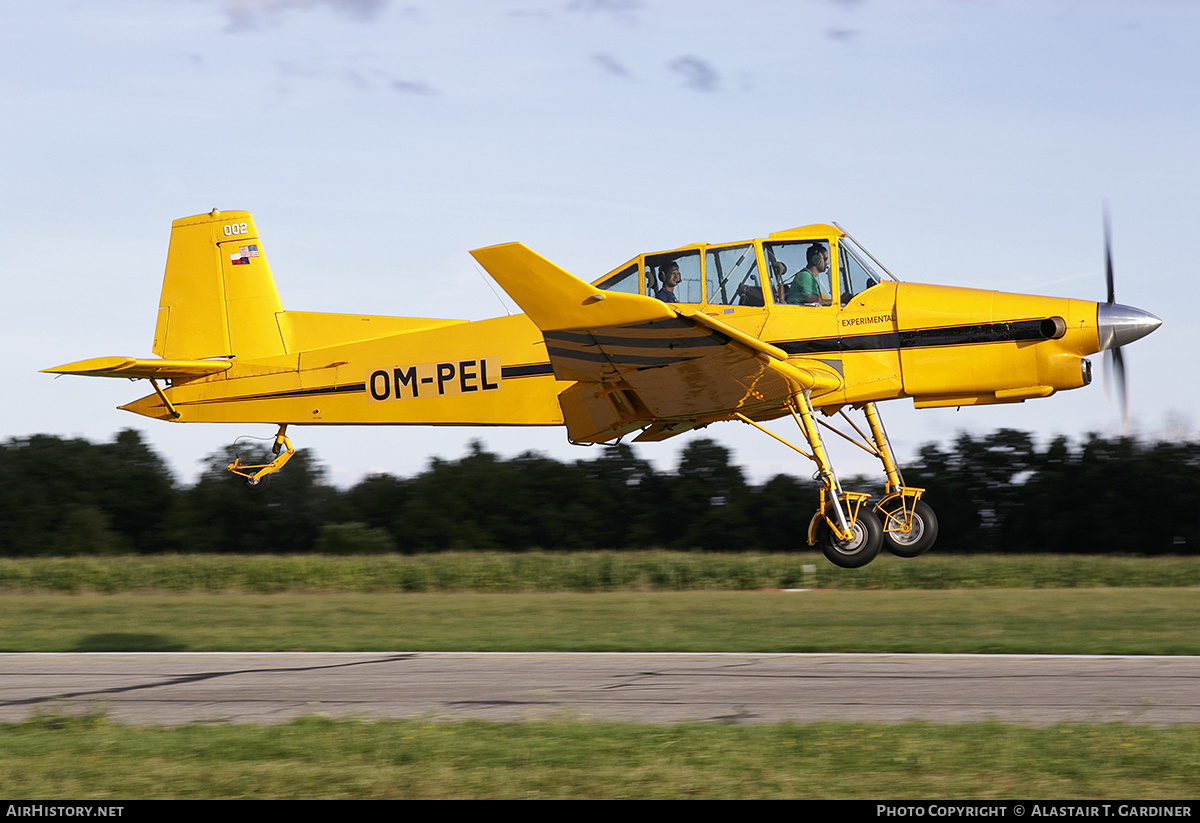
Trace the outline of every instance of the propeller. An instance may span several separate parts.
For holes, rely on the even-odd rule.
[[[1124,432],[1128,433],[1128,388],[1120,345],[1105,351],[1104,362],[1106,402],[1109,400],[1110,388],[1115,384],[1121,411]],[[1105,268],[1107,292],[1107,306],[1115,306],[1115,287],[1111,240],[1111,221],[1109,209],[1106,203],[1103,214],[1103,221],[1105,252]]]
[[[1104,363],[1106,400],[1109,393],[1109,386],[1115,384],[1119,397],[1124,430],[1128,432],[1128,388],[1124,363],[1121,347],[1150,333],[1161,325],[1161,320],[1148,312],[1115,303],[1114,270],[1112,256],[1110,215],[1106,204],[1104,211],[1105,268],[1107,292],[1107,303],[1097,305],[1097,323],[1100,347],[1105,353]]]

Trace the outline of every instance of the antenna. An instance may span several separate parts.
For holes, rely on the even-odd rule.
[[[512,316],[512,312],[496,290],[493,281],[487,277],[481,267],[476,263],[474,266],[497,299],[501,304],[506,316]]]
[[[863,252],[890,277],[895,281],[900,282],[898,278],[889,271],[878,259],[874,257],[869,250],[858,241],[847,231],[837,223],[833,222],[834,226],[859,249]]]

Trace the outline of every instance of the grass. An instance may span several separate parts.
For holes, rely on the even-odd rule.
[[[1200,598],[1194,588],[1132,588],[1128,589],[1004,589],[935,591],[689,592],[344,594],[285,593],[272,595],[180,594],[63,595],[18,593],[5,595],[0,617],[0,652],[63,651],[576,651],[1155,654],[1200,654]]]
[[[717,554],[652,551],[645,552],[499,553],[481,552],[341,557],[317,555],[269,556],[199,555],[0,559],[0,592],[230,592],[261,593],[305,591],[340,592],[559,592],[745,590],[768,588],[817,587],[850,590],[1147,587],[1200,586],[1200,557],[1143,557],[1052,555],[928,555],[910,561],[883,555],[864,569],[837,569],[818,554]]]
[[[886,557],[859,571],[836,569],[819,557],[606,552],[352,557],[142,557],[0,560],[0,651],[466,650],[507,651],[985,652],[1088,654],[1200,654],[1200,558],[1058,557],[927,557],[908,562]],[[172,728],[125,726],[96,716],[49,716],[0,727],[0,785],[8,796],[92,800],[155,798],[758,798],[924,799],[1105,798],[1195,799],[1200,771],[1200,737],[1194,729],[1075,724],[1036,729],[995,723],[954,725],[829,723],[752,726],[697,725],[654,726],[562,720],[512,724],[333,720],[315,717],[277,726],[194,725]],[[803,585],[824,589],[800,593],[757,591]]]
[[[19,724],[0,725],[0,784],[9,796],[85,800],[141,798],[339,799],[514,798],[677,798],[1002,799],[1048,797],[1059,799],[1194,799],[1200,766],[1200,735],[1187,728],[1151,729],[1118,725],[1029,728],[993,723],[944,726],[926,724],[876,725],[833,723],[738,726],[702,725],[651,726],[566,720],[504,724],[478,722],[434,723],[420,720],[367,722],[310,718],[275,726],[194,725],[174,728],[128,727],[95,716],[80,718],[45,717]]]

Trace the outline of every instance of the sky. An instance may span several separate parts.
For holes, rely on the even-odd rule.
[[[193,482],[205,457],[242,435],[270,437],[273,426],[163,424],[114,408],[150,392],[146,383],[40,375],[44,367],[105,355],[149,356],[171,220],[215,209],[252,211],[286,309],[479,320],[518,311],[468,256],[469,249],[517,240],[589,281],[638,254],[699,242],[733,242],[811,223],[839,221],[901,280],[1104,300],[1102,206],[1111,208],[1117,301],[1158,314],[1163,328],[1127,348],[1132,433],[1142,438],[1195,437],[1200,332],[1190,316],[1200,294],[1189,245],[1200,218],[1200,8],[1187,0],[904,0],[538,0],[419,3],[383,0],[46,0],[0,5],[0,239],[5,250],[0,318],[4,390],[0,397],[0,440],[43,433],[108,442],[121,428],[137,428],[183,482]],[[333,483],[346,488],[372,472],[415,475],[434,457],[458,459],[474,439],[506,457],[533,450],[562,460],[593,459],[597,453],[567,444],[564,429],[303,427],[289,432],[296,447],[314,449]],[[1120,435],[1122,418],[1098,379],[1092,386],[1019,405],[918,411],[906,400],[880,406],[898,457],[909,461],[922,444],[1009,427],[1051,436]],[[744,423],[725,423],[661,443],[636,446],[637,454],[670,471],[689,440],[708,436],[727,446],[755,483],[782,472],[807,477],[813,466]],[[835,463],[842,474],[877,472],[868,455],[833,444]],[[794,424],[782,420],[771,429],[795,438]]]

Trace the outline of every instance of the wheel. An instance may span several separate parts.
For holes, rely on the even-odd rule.
[[[271,479],[272,475],[266,475],[260,478],[247,478],[242,481],[245,488],[253,492],[258,492],[264,490]]]
[[[844,542],[837,539],[823,520],[818,526],[817,542],[825,556],[835,565],[845,568],[858,568],[864,566],[876,557],[882,548],[883,539],[882,528],[874,512],[862,507],[852,528],[855,536],[853,540]]]
[[[936,540],[938,533],[938,521],[932,509],[922,501],[917,501],[913,508],[911,531],[907,533],[899,531],[883,531],[883,545],[888,551],[897,556],[907,558],[920,556],[930,549]],[[903,518],[903,502],[900,497],[888,503],[885,512],[885,524],[893,514],[898,520]]]

